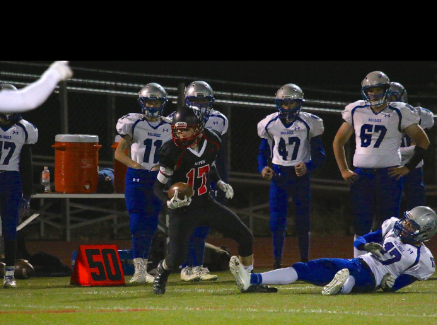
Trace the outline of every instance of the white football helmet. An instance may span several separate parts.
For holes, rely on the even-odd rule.
[[[426,206],[418,206],[404,213],[404,217],[395,223],[394,228],[394,233],[398,236],[403,240],[407,242],[425,242],[429,240],[437,231],[437,215],[435,211],[430,208]]]
[[[194,81],[188,85],[185,89],[184,94],[185,98],[185,102],[187,106],[194,106],[199,108],[204,118],[205,124],[208,119],[214,102],[215,101],[213,89],[211,87],[207,82],[203,81]],[[194,99],[208,99],[208,103],[203,104],[191,101]]]
[[[366,75],[361,84],[362,88],[361,89],[362,98],[372,106],[379,106],[387,102],[389,98],[390,85],[390,81],[387,75],[380,71],[374,71]],[[368,89],[377,87],[384,89],[383,93],[375,95],[371,94],[368,94]]]
[[[149,83],[140,90],[138,94],[139,95],[138,102],[141,108],[142,114],[147,117],[152,118],[161,117],[163,110],[166,105],[168,101],[167,94],[166,90],[160,84],[151,82],[153,83]],[[159,100],[162,104],[158,107],[151,107],[146,105],[147,100]]]
[[[289,83],[284,85],[276,92],[275,97],[275,101],[280,117],[288,120],[296,117],[299,113],[301,109],[302,104],[305,100],[304,99],[304,93],[300,87],[291,83]],[[293,109],[283,109],[282,104],[286,102],[298,102],[297,106]]]
[[[406,103],[408,103],[408,97],[407,92],[403,85],[397,82],[390,82],[390,88],[389,97],[394,96],[395,98],[394,102],[395,101],[398,101]]]

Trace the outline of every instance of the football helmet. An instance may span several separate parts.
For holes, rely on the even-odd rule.
[[[289,83],[284,85],[276,92],[275,97],[275,101],[280,117],[289,120],[296,117],[299,113],[301,109],[302,104],[305,100],[304,99],[304,93],[300,87],[291,83]],[[288,102],[297,102],[297,106],[292,109],[286,109],[282,107],[283,103],[287,103]]]
[[[164,108],[168,102],[167,93],[163,87],[157,83],[149,83],[140,90],[138,94],[139,96],[138,101],[141,108],[142,113],[146,117],[152,118],[156,118],[161,116]],[[162,104],[158,107],[151,107],[146,104],[148,100],[159,100]]]
[[[172,137],[175,144],[179,147],[185,149],[196,144],[200,140],[200,136],[204,129],[204,122],[195,111],[200,109],[196,108],[198,107],[189,106],[185,106],[187,105],[178,107],[178,108],[173,116],[171,125],[172,133]],[[193,129],[193,135],[189,137],[181,138],[179,131],[183,131],[189,128]]]
[[[408,97],[407,92],[403,85],[397,82],[390,82],[390,88],[389,97],[391,100],[391,96],[395,96],[395,100],[393,101],[398,101],[406,103],[408,103]]]
[[[437,215],[435,211],[430,208],[426,206],[418,206],[405,212],[404,217],[395,223],[394,228],[394,233],[398,236],[404,241],[409,242],[425,242],[429,240],[437,231]]]
[[[380,71],[374,71],[366,75],[361,84],[361,94],[363,99],[371,106],[380,106],[387,102],[389,98],[390,85],[390,81],[387,75]],[[368,91],[371,88],[376,88],[376,87],[385,89],[382,93],[378,94],[369,94]]]
[[[0,113],[0,118],[2,118],[4,120],[13,122],[22,119],[21,115],[18,113]],[[2,89],[13,90],[17,90],[17,89],[14,85],[10,84],[6,84],[0,83],[0,91],[4,90]]]
[[[188,85],[185,89],[184,93],[185,99],[185,104],[188,106],[193,106],[198,107],[206,123],[209,117],[214,101],[215,101],[213,89],[211,87],[207,82],[203,81],[194,81]],[[206,99],[209,101],[203,104],[191,101],[194,99]]]

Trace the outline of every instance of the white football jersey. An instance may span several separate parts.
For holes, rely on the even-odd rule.
[[[405,133],[402,139],[402,141],[400,150],[401,154],[401,166],[405,165],[408,161],[414,154],[414,149],[415,145],[411,146],[411,140]],[[433,113],[429,110],[425,108],[421,107],[415,107],[414,109],[418,114],[420,118],[420,126],[424,129],[429,129],[433,127],[434,123],[434,118]],[[415,167],[419,168],[423,166],[423,160]]]
[[[19,171],[20,155],[23,144],[35,144],[38,140],[38,129],[31,123],[26,120],[22,119],[21,120],[9,127],[0,126],[0,170],[13,171]]]
[[[269,115],[259,122],[257,126],[258,134],[260,137],[267,140],[270,146],[272,155],[272,163],[283,166],[294,166],[300,162],[309,162],[311,158],[310,142],[311,138],[321,135],[324,131],[323,120],[317,116],[306,112],[301,111],[295,121],[288,125],[284,125],[279,116],[278,112]]]
[[[142,114],[131,113],[124,116],[119,119],[116,126],[117,132],[121,135],[129,135],[131,138],[131,149],[130,151],[131,159],[140,164],[148,170],[151,170],[152,167],[159,164],[159,149],[164,143],[172,139],[171,125],[163,119],[160,119],[156,122],[150,122],[146,120]]]
[[[219,111],[212,109],[210,113],[209,118],[206,124],[205,123],[205,128],[210,128],[216,131],[221,135],[223,135],[227,132],[229,123],[227,117]],[[175,113],[175,111],[174,111],[165,118],[165,119],[171,123],[172,118]]]
[[[352,164],[356,167],[367,168],[384,168],[394,166],[399,166],[401,161],[400,146],[404,128],[414,124],[419,124],[419,116],[410,105],[400,102],[391,102],[385,109],[378,113],[374,113],[368,104],[364,100],[359,100],[346,106],[342,114],[343,120],[354,127],[356,146]]]
[[[223,135],[227,132],[228,128],[228,120],[225,115],[218,111],[213,109],[210,113],[209,118],[206,124],[205,125],[206,128],[210,128],[218,132],[222,135]]]
[[[418,247],[408,244],[402,242],[400,238],[394,233],[393,228],[398,218],[393,217],[384,221],[381,227],[382,228],[383,242],[380,243],[386,252],[381,259],[370,252],[360,256],[369,266],[375,277],[376,285],[380,285],[383,276],[389,272],[396,277],[402,274],[408,274],[420,280],[427,280],[435,271],[435,263],[434,258],[430,250],[423,244]]]

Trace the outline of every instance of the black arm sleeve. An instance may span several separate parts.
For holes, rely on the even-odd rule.
[[[221,180],[221,178],[215,165],[212,165],[211,168],[209,175],[210,180],[216,184],[217,184],[217,182]]]
[[[164,203],[166,203],[168,200],[167,191],[165,191],[166,185],[166,184],[161,183],[158,179],[156,179],[153,187],[153,191],[154,193],[158,198],[160,200]]]
[[[414,149],[414,154],[404,166],[410,170],[410,171],[414,169],[419,164],[421,160],[425,157],[426,149],[423,148],[416,145]]]
[[[30,197],[32,193],[33,183],[33,179],[32,158],[32,154],[31,145],[24,144],[22,148],[20,155],[20,159],[19,170],[22,183],[22,187],[23,197]]]

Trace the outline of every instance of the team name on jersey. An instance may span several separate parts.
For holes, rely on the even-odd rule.
[[[294,134],[294,132],[292,131],[283,131],[282,130],[281,135],[291,134]]]
[[[200,165],[205,163],[205,160],[203,160],[196,162],[195,165]]]
[[[148,136],[161,137],[161,134],[160,133],[156,133],[148,132]]]
[[[9,139],[13,138],[9,135],[0,135],[0,138]]]
[[[382,119],[378,119],[371,118],[367,119],[370,121],[368,122],[382,122]]]

